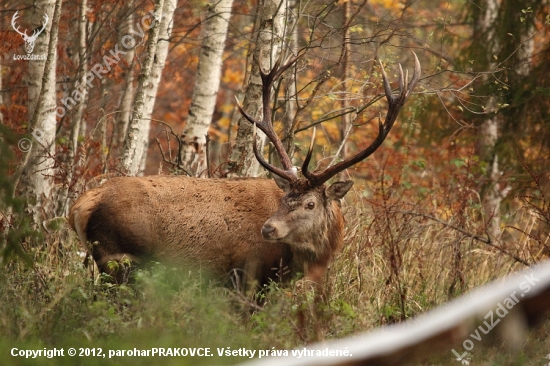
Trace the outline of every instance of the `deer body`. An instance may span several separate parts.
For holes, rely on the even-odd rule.
[[[289,203],[281,202],[284,193],[273,180],[257,178],[207,179],[172,176],[152,176],[140,178],[130,177],[113,178],[97,188],[84,192],[70,210],[69,222],[83,243],[88,243],[88,248],[101,271],[109,273],[108,261],[118,261],[125,257],[139,263],[149,259],[154,259],[205,268],[220,276],[228,274],[234,269],[244,269],[248,276],[259,284],[265,284],[270,280],[285,280],[299,272],[315,282],[320,282],[332,257],[342,246],[343,216],[336,201],[312,194],[305,204],[294,199]],[[290,203],[293,212],[274,216],[280,206],[288,208]],[[311,209],[296,206],[312,204],[316,206]],[[264,225],[269,219],[269,223],[267,232]]]
[[[383,142],[393,125],[401,108],[419,79],[421,70],[418,58],[414,54],[415,70],[410,83],[400,67],[399,94],[393,95],[383,67],[380,63],[388,109],[384,124],[380,120],[378,136],[368,147],[322,171],[309,172],[315,133],[301,169],[302,177],[298,177],[297,172],[272,126],[270,102],[273,82],[301,56],[279,68],[280,58],[269,73],[261,72],[262,81],[263,117],[260,122],[247,114],[238,103],[238,108],[245,118],[263,131],[272,143],[283,167],[277,167],[267,162],[258,151],[255,136],[253,140],[254,154],[261,165],[272,173],[274,180],[251,178],[225,179],[206,179],[160,176],[136,178],[130,177],[113,178],[102,186],[84,193],[75,203],[70,211],[69,221],[83,243],[91,244],[90,250],[100,270],[109,273],[108,261],[118,261],[125,257],[139,261],[150,257],[209,268],[212,272],[223,275],[234,269],[243,269],[247,276],[261,285],[271,280],[283,280],[301,271],[307,278],[318,284],[322,281],[332,257],[341,249],[343,241],[344,219],[340,209],[340,201],[353,185],[353,181],[340,181],[327,185],[327,181],[339,173],[371,155]]]

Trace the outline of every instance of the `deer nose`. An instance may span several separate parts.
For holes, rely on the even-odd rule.
[[[272,237],[275,233],[276,229],[273,227],[268,225],[264,225],[262,228],[261,232],[264,238],[268,239]]]

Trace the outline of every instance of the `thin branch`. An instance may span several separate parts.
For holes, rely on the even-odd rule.
[[[474,239],[482,242],[488,245],[513,258],[517,262],[523,264],[528,267],[532,265],[528,263],[528,262],[509,252],[497,245],[492,243],[491,239],[489,235],[485,238],[471,233],[463,229],[441,220],[433,216],[423,213],[411,211],[398,211],[404,215],[419,216],[424,217],[439,223],[447,227],[457,231],[465,235]]]

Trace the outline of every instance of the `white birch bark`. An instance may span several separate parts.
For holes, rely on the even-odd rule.
[[[341,103],[342,110],[347,110],[350,106],[350,101],[346,96],[346,92],[351,89],[353,83],[349,82],[350,70],[350,56],[351,52],[350,37],[350,23],[349,25],[351,14],[351,1],[348,1],[343,4],[344,8],[343,15],[343,23],[345,27],[343,37],[343,41],[341,58],[342,76],[343,81],[342,86],[344,89],[342,94],[343,96]],[[351,123],[351,113],[347,113],[342,116],[340,131],[341,145],[339,149],[342,160],[346,159],[349,155],[349,145],[347,141],[347,137]],[[344,180],[348,179],[347,172],[343,170],[339,175],[340,179]]]
[[[70,117],[71,121],[69,135],[69,146],[67,155],[68,169],[67,175],[65,183],[60,189],[58,194],[57,213],[58,216],[68,216],[70,204],[69,186],[71,185],[73,178],[75,169],[77,165],[74,161],[78,145],[78,139],[81,134],[81,127],[88,94],[88,87],[86,81],[87,51],[87,21],[86,12],[88,7],[87,0],[81,0],[77,28],[78,39],[75,43],[76,53],[78,68],[74,84],[69,92],[70,96],[77,103]]]
[[[165,0],[162,9],[162,19],[159,19],[160,23],[159,38],[153,64],[151,73],[152,79],[151,87],[146,89],[145,98],[144,118],[147,118],[146,131],[144,131],[143,147],[143,151],[141,158],[139,172],[141,176],[144,173],[146,164],[147,152],[149,145],[150,120],[152,116],[157,93],[166,60],[168,54],[173,25],[173,17],[177,4],[177,0]]]
[[[285,27],[287,5],[286,0],[264,0],[259,6],[259,11],[261,15],[261,19],[252,62],[249,81],[246,89],[243,106],[249,115],[258,120],[263,117],[262,104],[262,85],[259,66],[265,72],[269,72],[276,61],[282,49]],[[229,164],[235,175],[258,176],[259,165],[253,153],[252,144],[252,125],[241,117],[238,123],[238,130],[235,144]],[[258,130],[258,151],[263,151],[265,136],[262,132]]]
[[[197,72],[189,114],[185,127],[182,133],[182,164],[188,172],[196,176],[206,175],[207,162],[206,149],[206,138],[214,110],[221,77],[222,59],[233,0],[219,0],[215,3],[208,4],[201,31],[202,40]]]
[[[500,208],[502,201],[510,191],[510,187],[502,185],[501,177],[503,173],[499,163],[499,157],[495,149],[503,122],[503,115],[500,113],[496,113],[489,116],[483,123],[480,128],[480,135],[477,147],[477,153],[489,163],[487,177],[488,181],[483,199],[483,211],[487,225],[487,232],[494,238],[499,238],[502,232],[500,222]],[[522,43],[518,50],[518,58],[526,61],[520,68],[515,70],[519,75],[528,76],[530,72],[531,62],[526,62],[531,59],[534,47],[532,35],[534,31],[533,24],[529,25],[524,34],[518,35],[522,37]],[[501,2],[497,0],[487,0],[486,5],[485,12],[478,26],[482,31],[487,32],[487,39],[496,39],[495,32],[498,29],[493,25],[496,20]],[[486,50],[491,54],[496,54],[501,45],[495,44],[493,49]],[[495,101],[492,97],[488,103],[488,109],[494,108]]]
[[[75,90],[79,85],[80,99],[72,119],[71,125],[70,146],[69,153],[71,158],[74,158],[77,148],[78,138],[80,134],[83,116],[88,92],[87,88],[86,77],[87,53],[87,47],[86,43],[87,37],[87,19],[86,14],[88,6],[87,5],[87,0],[81,0],[79,11],[78,28],[78,60],[79,68],[77,74],[77,80],[75,86]]]
[[[294,143],[294,135],[292,130],[297,111],[296,81],[294,73],[289,73],[289,75],[285,77],[286,89],[286,100],[288,101],[285,105],[284,115],[282,119],[284,138],[283,142],[286,150],[289,156],[292,156],[295,148]],[[287,23],[286,28],[289,35],[286,35],[288,48],[293,55],[297,55],[298,51],[298,20],[300,3],[296,0],[291,0],[288,2],[287,19]]]
[[[498,114],[494,114],[486,118],[480,127],[480,133],[477,145],[477,152],[483,158],[488,159],[489,166],[488,173],[489,182],[487,191],[483,199],[483,209],[486,221],[488,226],[487,229],[488,234],[495,238],[500,236],[500,217],[499,215],[501,198],[499,192],[498,180],[500,169],[498,163],[498,157],[495,151],[495,146],[498,139],[500,119]],[[483,32],[487,32],[487,39],[494,39],[494,34],[495,30],[493,24],[498,14],[499,4],[497,0],[488,0],[485,6],[484,13],[478,25],[479,29]],[[487,108],[490,109],[495,102],[493,97],[489,99]],[[494,54],[498,48],[497,44],[493,49],[487,51]]]
[[[150,125],[150,121],[161,72],[163,67],[166,56],[159,48],[165,47],[166,53],[169,43],[165,33],[172,28],[172,18],[175,0],[167,0],[168,4],[165,10],[164,3],[164,0],[156,0],[155,5],[154,13],[158,15],[162,15],[162,21],[155,20],[149,32],[149,36],[146,46],[146,57],[140,73],[137,90],[135,95],[132,116],[129,124],[128,131],[125,141],[123,157],[121,163],[121,169],[131,176],[138,174],[142,163],[142,157],[146,152]],[[161,32],[161,28],[164,29],[162,40],[159,42]],[[164,11],[172,8],[170,16]]]
[[[117,146],[123,146],[127,132],[129,122],[131,115],[135,89],[133,84],[134,80],[134,59],[135,53],[133,47],[120,57],[125,61],[128,66],[124,80],[125,87],[123,93],[118,109],[119,113],[117,114],[115,132],[115,141]],[[133,32],[135,19],[134,13],[130,10],[134,8],[134,1],[129,1],[125,6],[126,10],[125,11],[128,15],[122,24],[119,31],[119,39],[118,43],[121,44],[123,37]]]
[[[37,38],[33,54],[47,54],[46,61],[29,61],[29,112],[31,132],[33,137],[32,147],[22,163],[22,191],[29,200],[27,208],[33,216],[34,221],[38,223],[51,216],[54,211],[52,194],[54,170],[55,140],[56,126],[56,51],[58,36],[58,28],[61,9],[61,0],[53,1],[49,0],[35,3],[35,13],[33,17],[37,28],[43,24],[44,14],[48,15],[49,20],[44,32]]]

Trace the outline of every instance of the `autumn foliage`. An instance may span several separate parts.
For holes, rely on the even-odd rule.
[[[550,9],[548,2],[503,0],[495,13],[485,18],[485,2],[431,0],[427,1],[346,0],[322,2],[298,2],[288,10],[297,21],[284,38],[284,55],[304,54],[277,83],[273,111],[274,127],[290,150],[294,164],[301,167],[315,125],[317,131],[312,166],[321,169],[370,144],[378,132],[378,121],[387,111],[378,59],[382,61],[394,89],[398,88],[399,65],[413,74],[413,51],[419,56],[423,72],[419,83],[382,147],[372,156],[342,173],[356,183],[343,204],[347,219],[346,248],[331,266],[324,305],[316,308],[309,295],[274,286],[266,291],[265,310],[246,318],[237,342],[246,343],[250,337],[267,348],[275,324],[280,324],[276,347],[293,347],[324,338],[338,337],[384,324],[404,320],[506,273],[544,260],[549,256],[550,132]],[[83,338],[107,339],[121,330],[127,335],[143,326],[162,334],[156,320],[171,329],[189,326],[201,333],[201,341],[216,336],[187,314],[205,305],[203,287],[223,310],[215,315],[226,334],[238,333],[240,316],[252,312],[238,295],[201,283],[191,283],[195,304],[169,285],[171,269],[160,268],[161,296],[150,278],[139,279],[147,290],[114,289],[98,282],[92,265],[84,268],[77,254],[80,249],[64,223],[62,208],[46,216],[42,222],[30,222],[23,207],[33,199],[20,195],[21,184],[15,179],[26,156],[23,139],[36,143],[31,124],[30,61],[15,60],[13,55],[25,53],[25,41],[11,26],[13,13],[19,11],[18,25],[30,35],[44,13],[29,2],[5,1],[0,6],[0,173],[0,241],[5,272],[13,272],[0,293],[0,308],[8,307],[7,297],[15,297],[21,309],[0,317],[0,338],[26,340],[42,337],[51,343],[56,334],[73,334],[55,319],[55,315],[84,312],[71,323]],[[56,119],[55,154],[47,157],[54,168],[52,202],[66,193],[69,205],[79,194],[110,176],[121,175],[120,162],[126,136],[119,136],[124,92],[137,86],[146,51],[147,23],[140,23],[153,8],[155,2],[102,0],[63,1],[55,66],[55,99],[58,110],[82,76],[101,64],[105,73],[93,74],[85,98]],[[200,50],[206,3],[194,0],[177,1],[170,40],[169,49],[151,119],[144,175],[183,173],[171,164],[178,154],[178,141],[187,121]],[[235,97],[241,100],[249,77],[257,26],[258,2],[234,1],[232,8],[215,111],[209,129],[209,173],[216,178],[232,174],[227,162],[239,128]],[[113,50],[129,51],[121,45],[129,23],[133,25],[134,57],[113,58]],[[75,152],[71,142],[76,110],[82,104],[83,110]],[[78,14],[85,3],[85,45],[79,44]],[[163,313],[157,319],[144,300],[159,296]],[[500,195],[498,212],[487,211],[488,196]],[[498,132],[493,140],[486,136],[487,121],[496,121]],[[499,219],[497,236],[490,226],[495,218]],[[276,162],[268,145],[263,154]],[[224,298],[236,306],[223,309]],[[483,19],[492,19],[492,27],[484,27]],[[67,286],[65,277],[76,284]]]

